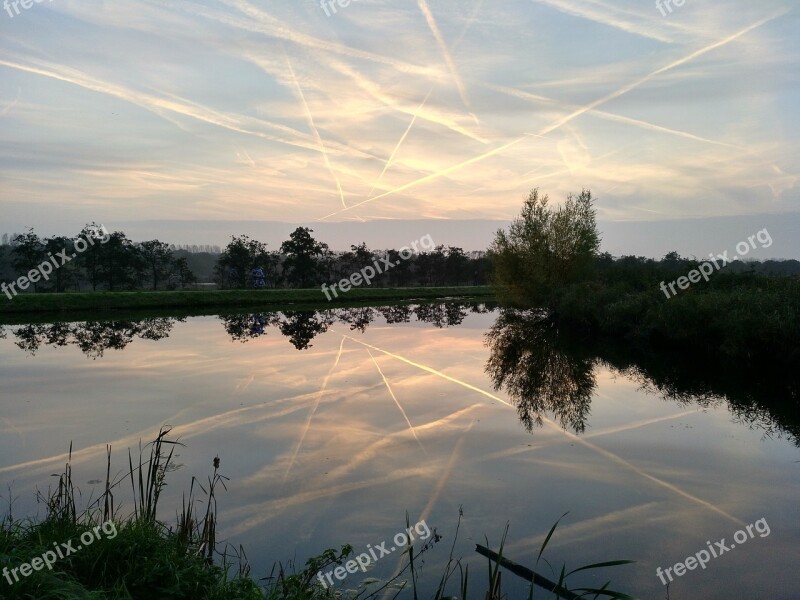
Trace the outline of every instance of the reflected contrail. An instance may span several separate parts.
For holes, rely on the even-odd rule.
[[[350,472],[359,465],[375,457],[382,448],[391,444],[395,438],[405,434],[405,431],[393,433],[384,437],[368,446],[356,454],[352,455],[349,462],[332,470],[328,473],[331,479],[335,480]],[[468,407],[460,409],[452,413],[438,419],[417,426],[416,429],[423,432],[429,431],[439,431],[447,427],[451,429],[455,429],[455,422],[459,419],[468,415],[478,409],[487,407],[484,403],[476,403]]]
[[[224,426],[232,427],[247,423],[253,423],[261,420],[289,415],[303,407],[296,402],[311,394],[300,394],[282,399],[277,402],[289,403],[285,408],[254,417],[250,416],[242,416],[265,408],[266,402],[260,405],[243,407],[201,418],[191,422],[172,427],[171,435],[185,440]],[[78,460],[105,453],[107,445],[133,447],[143,440],[152,438],[154,427],[111,441],[92,445],[72,452],[72,465],[78,464]],[[0,468],[0,474],[17,470],[48,466],[54,463],[63,463],[70,457],[67,452],[7,466]],[[184,411],[163,420],[164,424],[168,423]]]
[[[444,490],[452,472],[461,458],[463,451],[463,447],[468,433],[476,422],[474,418],[462,433],[455,445],[445,468],[437,483],[432,495],[427,504],[421,512],[418,521],[427,521],[436,503]],[[398,558],[398,562],[394,572],[388,579],[390,581],[398,577],[403,568],[403,554]],[[388,590],[384,594],[383,598],[388,598]]]
[[[296,508],[301,504],[328,497],[335,497],[345,493],[370,488],[408,479],[418,479],[428,474],[422,466],[406,469],[396,469],[392,473],[371,479],[345,483],[311,490],[303,491],[291,496],[247,506],[243,506],[228,512],[234,517],[239,514],[247,513],[254,514],[231,529],[232,533],[237,534],[252,528],[272,518],[273,514],[289,508]]]
[[[428,366],[417,363],[399,355],[395,354],[353,338],[345,334],[340,334],[345,338],[408,364],[422,370],[472,390],[489,398],[497,401],[515,409],[514,405],[486,391],[462,381],[449,376]],[[335,332],[333,329],[330,330]]]
[[[334,363],[329,370],[323,381],[322,385],[316,397],[315,403],[306,420],[303,430],[295,448],[283,477],[283,483],[285,483],[288,477],[308,432],[310,428],[312,419],[318,408],[322,397],[326,389],[329,379],[338,365],[343,350],[344,338],[341,341],[339,349]]]
[[[562,428],[546,416],[542,415],[543,422],[556,431],[560,432],[575,442],[638,474],[653,483],[719,514],[740,525],[744,525],[744,522],[711,503],[687,492],[674,485],[645,472],[635,465],[613,453],[598,446]],[[425,366],[400,356],[342,334],[339,334],[355,342],[363,345],[397,359],[410,365],[479,393],[491,399],[495,400],[513,408],[513,405],[493,394],[440,372],[430,367]]]
[[[474,425],[476,421],[473,419],[467,427],[463,431],[452,451],[450,458],[440,478],[428,503],[423,510],[420,516],[419,520],[426,520],[430,515],[436,503],[443,492],[448,481],[453,471],[460,460],[463,453],[463,446],[466,440],[467,435]]]
[[[396,397],[387,379],[375,358],[368,348],[367,351],[381,376],[388,391],[401,413],[407,424],[410,431],[420,447],[427,456],[427,452],[418,437],[414,427],[411,423],[404,409]]]

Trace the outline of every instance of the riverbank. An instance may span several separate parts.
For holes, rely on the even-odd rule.
[[[129,470],[111,478],[111,452],[108,448],[105,491],[83,511],[77,505],[82,496],[74,483],[71,455],[54,488],[41,497],[46,513],[43,520],[15,519],[9,514],[0,517],[0,597],[5,599],[56,598],[67,600],[129,600],[133,598],[162,598],[204,600],[332,600],[342,595],[322,578],[322,573],[334,573],[337,585],[347,573],[363,572],[378,558],[365,553],[356,556],[351,545],[328,549],[299,566],[298,561],[276,563],[268,577],[258,578],[252,572],[243,549],[217,539],[218,518],[216,496],[230,480],[219,472],[220,460],[217,456],[211,463],[213,469],[205,485],[195,485],[195,477],[173,523],[161,521],[159,503],[168,473],[178,470],[175,451],[184,446],[165,425],[151,443],[139,447],[138,461],[129,449]],[[358,586],[358,598],[376,600],[389,590],[408,586],[414,598],[443,598],[446,588],[460,590],[464,599],[468,588],[484,587],[483,582],[469,581],[469,570],[459,570],[461,559],[454,560],[451,554],[437,588],[422,589],[415,571],[442,537],[423,520],[408,530],[402,545],[406,558],[391,579],[364,578]],[[565,566],[557,583],[507,559],[502,553],[508,531],[507,525],[500,543],[500,553],[478,545],[476,552],[489,560],[487,589],[496,591],[492,597],[502,597],[500,566],[530,583],[529,597],[534,597],[534,585],[560,598],[577,599],[586,588],[571,590],[566,585]],[[133,513],[125,516],[116,513],[123,488],[133,492]],[[572,572],[631,564],[627,559],[580,567]],[[630,596],[604,589],[598,591],[602,597],[633,600]],[[561,518],[552,527],[540,549],[541,556]],[[452,544],[454,548],[461,524],[460,512]]]
[[[251,309],[259,307],[288,307],[312,310],[351,305],[361,302],[440,300],[455,298],[466,299],[495,300],[495,293],[490,286],[464,286],[460,287],[378,288],[357,288],[329,302],[320,288],[298,289],[184,291],[101,292],[47,294],[26,294],[17,296],[10,300],[0,296],[0,323],[10,324],[18,321],[21,316],[44,314],[53,315],[70,315],[74,313],[155,310],[201,311],[211,309]]]

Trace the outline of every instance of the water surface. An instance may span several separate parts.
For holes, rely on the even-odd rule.
[[[326,311],[5,326],[0,341],[0,374],[3,384],[0,411],[0,486],[11,491],[13,515],[42,513],[34,498],[62,467],[72,440],[74,477],[87,501],[101,493],[106,444],[112,444],[114,472],[124,471],[128,448],[150,439],[164,423],[185,443],[163,498],[164,518],[169,520],[192,475],[206,477],[217,454],[230,481],[219,499],[221,536],[246,549],[255,575],[266,576],[275,560],[300,559],[349,542],[358,554],[403,530],[407,511],[412,524],[423,520],[444,537],[428,554],[421,574],[425,583],[438,578],[449,551],[460,508],[464,514],[455,553],[473,564],[476,588],[484,583],[485,562],[473,552],[475,543],[497,545],[507,521],[510,525],[505,555],[530,567],[550,526],[568,510],[545,555],[556,569],[625,557],[638,563],[605,571],[616,588],[643,598],[665,598],[665,589],[655,574],[725,537],[729,546],[736,531],[763,518],[771,528],[672,583],[669,598],[798,598],[794,569],[800,537],[797,387],[772,375],[723,375],[680,360],[635,361],[622,350],[598,349],[552,331],[530,315],[507,314],[482,305],[454,304],[330,310]],[[401,561],[398,553],[381,559],[370,576],[390,575]],[[521,597],[523,586],[508,573],[503,586],[511,597]],[[116,494],[123,512],[132,511],[126,486]],[[574,582],[599,586],[606,580],[588,575]],[[360,576],[352,574],[340,587],[356,586]]]

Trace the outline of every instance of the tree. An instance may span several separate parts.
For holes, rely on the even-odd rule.
[[[584,189],[578,197],[570,195],[562,206],[556,209],[548,207],[548,196],[539,196],[538,189],[534,189],[524,203],[520,216],[513,221],[508,231],[499,230],[491,247],[490,253],[495,271],[494,281],[502,298],[524,305],[547,303],[563,287],[586,280],[592,276],[600,243],[591,193]]]
[[[252,269],[264,263],[271,263],[265,244],[256,240],[250,239],[246,234],[238,237],[232,236],[231,241],[220,255],[215,269],[218,280],[223,288],[232,283],[235,287],[242,288],[247,287],[247,279]]]
[[[312,230],[306,227],[299,227],[290,235],[290,239],[282,243],[279,251],[286,256],[285,265],[290,281],[302,287],[307,287],[320,273],[319,257],[323,257],[328,250],[327,244],[318,242],[311,236]]]
[[[101,260],[104,250],[101,244],[90,244],[87,248],[77,255],[77,264],[83,268],[85,276],[89,281],[94,292],[101,283]],[[97,233],[102,227],[93,222],[84,226],[79,235],[86,240],[97,237]]]
[[[172,253],[168,244],[157,240],[152,240],[139,243],[139,249],[142,258],[146,264],[152,285],[152,289],[156,290],[160,281],[168,276],[173,260]]]
[[[108,240],[101,248],[98,271],[100,280],[105,282],[110,292],[122,288],[128,288],[133,287],[137,279],[144,271],[144,262],[137,248],[122,231],[116,231],[111,233]],[[98,247],[97,243],[88,247]]]
[[[18,274],[24,275],[38,267],[44,261],[44,245],[31,227],[25,234],[18,234],[13,238],[12,261],[12,265]],[[37,289],[37,283],[33,283],[35,292]]]
[[[419,269],[422,279],[423,285],[442,285],[444,282],[446,263],[445,246],[440,245],[435,247],[432,252],[423,252],[418,255],[415,262]]]
[[[180,284],[182,290],[188,285],[193,284],[198,280],[190,268],[186,257],[182,257],[174,260],[172,263],[172,274]]]
[[[469,259],[460,247],[449,246],[447,250],[447,257],[445,262],[446,274],[448,279],[447,283],[451,285],[460,285],[465,278],[466,270],[469,263]]]
[[[69,257],[74,253],[74,247],[73,240],[64,236],[54,236],[44,240],[44,250],[48,256],[52,256],[57,257],[59,253],[66,252]],[[76,272],[72,262],[67,262],[54,270],[50,278],[56,293],[64,292],[68,281],[76,277]],[[59,263],[60,259],[56,258]]]

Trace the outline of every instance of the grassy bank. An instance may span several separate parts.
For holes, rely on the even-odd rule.
[[[357,302],[433,300],[449,298],[469,298],[494,299],[494,293],[489,286],[465,286],[461,287],[375,288],[357,288],[329,302],[320,288],[304,289],[186,291],[128,292],[98,292],[51,294],[23,294],[10,300],[0,296],[0,319],[11,315],[41,313],[66,313],[82,311],[123,311],[158,309],[201,310],[207,309],[288,306],[300,304],[310,309],[345,305]]]
[[[509,525],[501,538],[499,553],[480,545],[475,550],[489,560],[488,579],[470,577],[469,569],[452,556],[462,519],[459,515],[449,555],[438,585],[425,591],[418,586],[419,572],[425,563],[424,556],[444,538],[422,521],[414,526],[418,538],[407,538],[402,566],[391,579],[384,581],[368,576],[353,593],[321,583],[319,574],[328,570],[356,573],[354,549],[346,544],[340,550],[328,549],[295,570],[293,562],[277,563],[269,577],[258,580],[252,575],[243,550],[218,543],[216,490],[225,489],[228,479],[219,473],[220,459],[214,458],[212,475],[202,484],[195,477],[172,526],[158,519],[159,501],[168,473],[175,470],[173,449],[183,444],[169,437],[170,428],[163,428],[155,440],[140,450],[138,460],[129,455],[129,472],[111,481],[111,456],[109,451],[105,492],[83,512],[78,512],[71,468],[69,461],[54,490],[40,497],[47,510],[44,521],[16,520],[7,515],[0,523],[0,598],[11,600],[137,600],[146,598],[185,600],[373,600],[409,587],[405,597],[439,599],[451,597],[446,591],[456,591],[462,600],[474,597],[502,600],[503,596],[500,573],[501,567],[530,583],[530,597],[534,596],[534,587],[547,591],[549,597],[571,600],[586,597],[632,600],[628,595],[606,589],[580,588],[570,591],[566,579],[573,573],[628,564],[626,560],[600,563],[562,572],[555,582],[502,556]],[[115,509],[123,485],[133,492],[133,514],[121,518]],[[538,551],[540,558],[559,523],[555,523]],[[363,562],[370,558],[365,552],[357,557]],[[406,532],[412,531],[406,515]],[[337,587],[343,576],[336,574]]]

